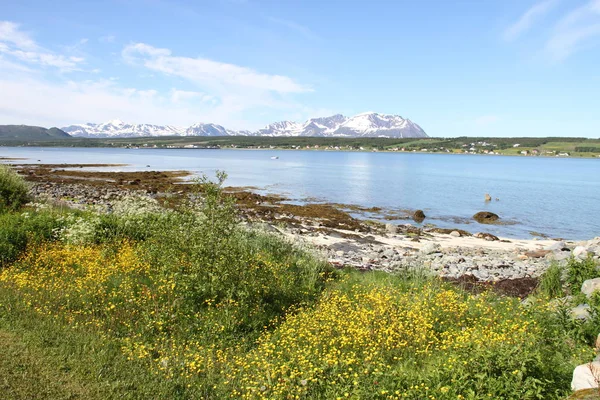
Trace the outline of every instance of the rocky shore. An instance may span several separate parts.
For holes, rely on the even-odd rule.
[[[535,285],[535,281],[548,267],[553,262],[566,263],[571,256],[581,259],[589,256],[600,259],[600,237],[587,241],[524,240],[502,239],[489,234],[481,233],[472,235],[465,231],[430,228],[419,228],[409,224],[396,225],[390,224],[341,223],[305,215],[301,212],[293,213],[288,210],[279,210],[276,204],[265,204],[265,197],[239,196],[247,201],[239,204],[246,224],[280,234],[298,243],[303,243],[317,249],[332,265],[340,267],[349,266],[362,270],[378,270],[390,272],[423,267],[446,279],[470,282],[499,283],[507,281],[523,281],[528,283],[517,294],[525,295]],[[157,198],[175,195],[152,191],[133,185],[129,188],[106,185],[79,183],[35,182],[32,186],[33,194],[72,207],[84,208],[91,205],[98,206],[110,211],[113,203],[127,195],[142,195]],[[174,194],[183,196],[184,189]]]

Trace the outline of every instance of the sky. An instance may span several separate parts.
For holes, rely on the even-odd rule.
[[[0,0],[0,124],[28,124],[48,127],[119,119],[127,122],[185,126],[201,122],[218,123],[230,129],[257,129],[279,120],[299,121],[339,113],[349,116],[368,111],[400,115],[420,125],[431,136],[555,136],[600,137],[600,0],[208,0],[115,0],[93,1]]]

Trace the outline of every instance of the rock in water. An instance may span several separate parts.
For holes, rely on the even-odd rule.
[[[595,361],[587,364],[583,364],[578,366],[574,369],[572,382],[571,384],[572,390],[576,391],[585,389],[598,388],[598,378],[600,378],[600,362]]]
[[[495,222],[499,219],[498,215],[491,212],[483,211],[475,214],[473,217],[477,222],[484,224],[490,224]]]
[[[412,217],[415,222],[421,223],[426,217],[426,216],[422,210],[416,210],[413,214],[413,216]]]
[[[485,201],[488,202],[492,200],[492,198],[487,192],[485,195]]]

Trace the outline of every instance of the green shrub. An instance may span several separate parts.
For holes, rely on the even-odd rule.
[[[0,268],[5,267],[15,261],[24,250],[31,244],[38,244],[44,241],[51,240],[54,236],[55,231],[63,226],[63,223],[56,213],[45,211],[41,212],[13,213],[0,214]]]
[[[553,263],[544,273],[541,277],[539,283],[537,290],[539,294],[551,299],[553,298],[562,297],[564,293],[562,285],[562,269],[557,263]]]
[[[8,210],[17,210],[29,201],[29,188],[26,182],[9,167],[5,165],[0,165],[0,212]]]
[[[595,261],[589,256],[586,260],[579,260],[572,258],[568,261],[567,268],[567,281],[571,294],[575,295],[581,292],[581,287],[584,281],[598,277],[599,273]]]

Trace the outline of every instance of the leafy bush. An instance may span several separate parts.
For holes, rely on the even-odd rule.
[[[572,294],[577,294],[581,292],[581,286],[585,280],[596,278],[600,275],[597,268],[596,262],[589,256],[586,260],[577,260],[576,258],[572,258],[568,261],[567,268],[567,282]]]
[[[563,269],[556,263],[552,263],[551,265],[544,273],[541,277],[537,289],[538,293],[550,299],[559,297],[563,296],[564,293],[562,285],[562,279]]]
[[[17,210],[30,200],[29,192],[29,188],[26,182],[9,167],[5,165],[0,165],[0,212],[8,210]]]
[[[62,228],[64,222],[57,213],[45,211],[41,212],[9,213],[0,215],[0,268],[5,267],[16,260],[23,251],[30,245],[53,239],[56,230]]]

